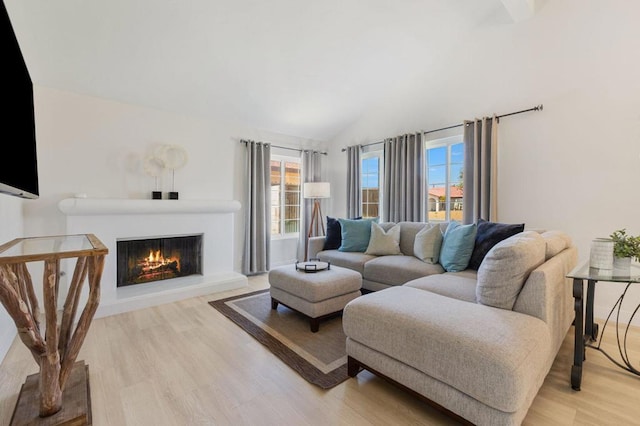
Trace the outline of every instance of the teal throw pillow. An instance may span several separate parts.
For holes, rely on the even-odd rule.
[[[443,237],[439,261],[442,267],[448,272],[458,272],[467,269],[474,248],[477,229],[477,224],[473,224],[463,225],[456,221],[452,221],[448,225]]]
[[[369,244],[371,232],[371,222],[378,222],[378,218],[354,220],[338,218],[341,228],[341,233],[342,237],[341,244],[338,250],[344,252],[365,252]]]

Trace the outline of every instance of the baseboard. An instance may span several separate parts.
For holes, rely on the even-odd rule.
[[[170,280],[158,283],[152,292],[144,292],[143,286],[141,291],[136,286],[122,289],[123,291],[115,301],[100,305],[96,313],[96,318],[108,316],[185,299],[244,287],[248,286],[247,276],[233,272],[227,272],[203,277],[189,277],[181,282],[180,286],[173,287],[167,285]]]

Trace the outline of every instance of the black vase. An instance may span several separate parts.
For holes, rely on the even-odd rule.
[[[152,191],[152,199],[156,200],[157,199],[161,199],[162,197],[162,192],[160,191]]]
[[[168,193],[169,197],[169,199],[176,200],[178,200],[178,192],[175,192],[173,191]]]

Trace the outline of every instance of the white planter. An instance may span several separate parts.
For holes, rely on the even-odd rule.
[[[613,274],[617,276],[629,276],[630,272],[631,262],[632,258],[630,257],[620,258],[622,257],[614,257],[613,262]]]
[[[613,269],[613,257],[614,242],[612,239],[604,238],[596,238],[591,242],[590,259],[590,267],[609,271]]]

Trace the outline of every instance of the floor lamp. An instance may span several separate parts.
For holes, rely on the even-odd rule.
[[[308,260],[308,239],[313,235],[314,227],[315,225],[315,236],[319,235],[319,228],[321,227],[322,231],[321,235],[325,235],[325,229],[320,204],[320,199],[326,198],[330,198],[330,182],[307,182],[303,184],[304,199],[314,199],[313,210],[307,236],[307,240],[305,246],[305,261]]]

